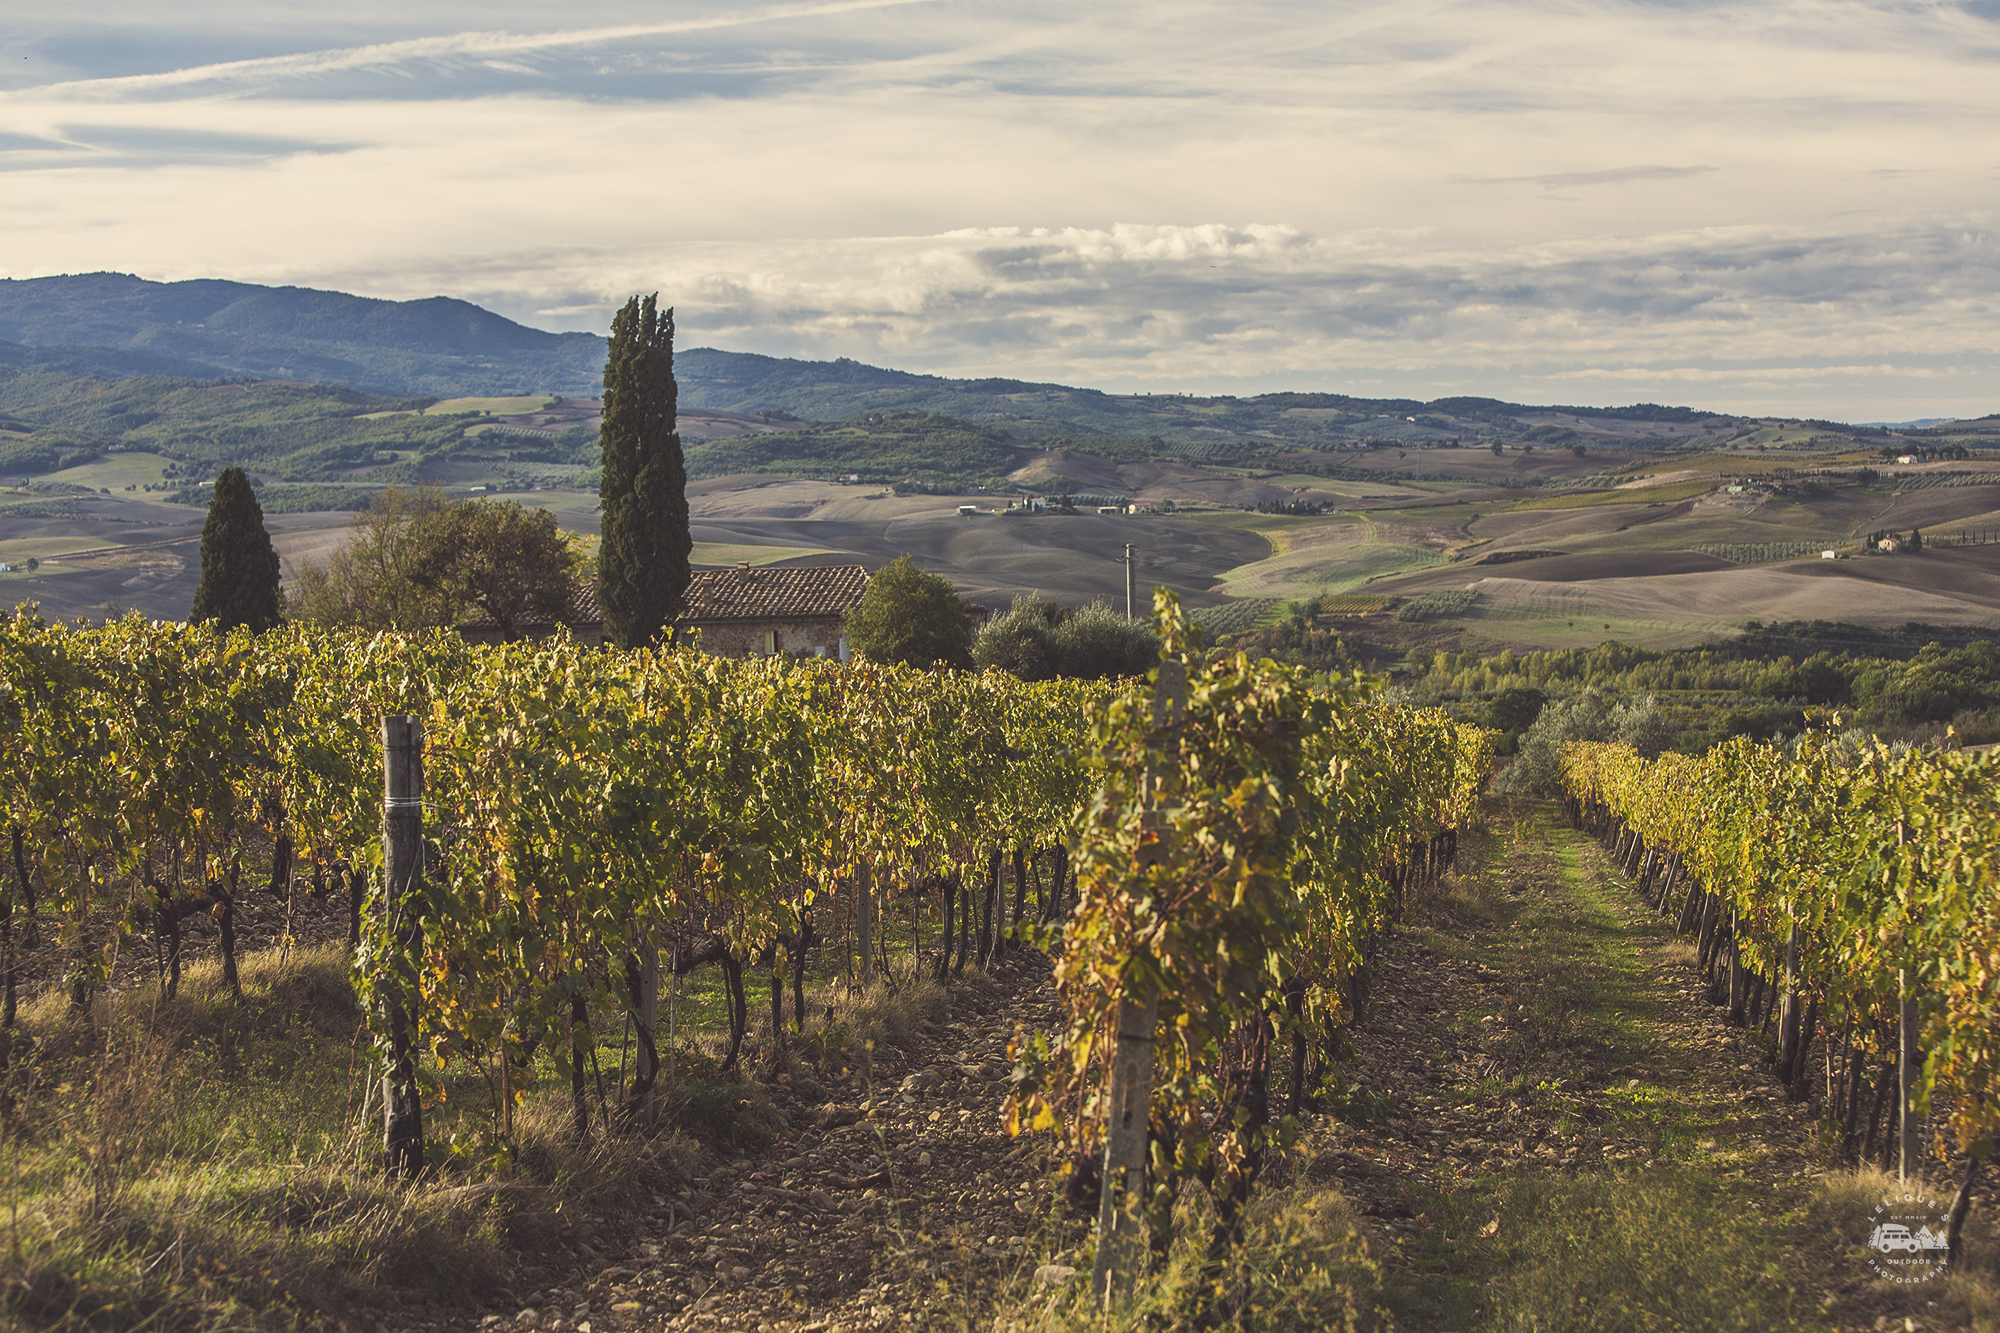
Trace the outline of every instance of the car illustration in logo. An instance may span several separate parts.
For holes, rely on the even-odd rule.
[[[1915,1254],[1923,1248],[1922,1241],[1905,1226],[1898,1223],[1884,1223],[1879,1225],[1871,1235],[1868,1245],[1884,1253],[1899,1251]]]

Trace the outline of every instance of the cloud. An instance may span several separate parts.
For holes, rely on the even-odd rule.
[[[415,64],[465,60],[513,72],[533,73],[530,67],[502,59],[509,55],[611,44],[630,40],[709,32],[721,29],[824,17],[917,4],[927,0],[819,0],[813,3],[724,12],[677,20],[538,32],[465,31],[340,48],[220,62],[155,72],[57,82],[35,90],[40,96],[105,98],[220,85],[269,85],[283,80],[360,70],[377,72]]]
[[[294,138],[149,125],[59,125],[53,137],[0,136],[0,172],[42,170],[53,166],[71,168],[108,164],[150,170],[190,164],[259,161],[301,153],[346,151],[355,145]]]
[[[1650,165],[1637,165],[1596,171],[1555,173],[1529,176],[1483,177],[1476,176],[1454,178],[1460,183],[1481,185],[1536,184],[1549,188],[1618,184],[1640,181],[1674,179],[1714,172],[1718,168],[1704,165],[1677,167]]]
[[[659,290],[677,306],[682,342],[789,356],[844,357],[938,373],[1006,375],[1130,388],[1299,388],[1420,393],[1481,392],[1536,401],[1688,400],[1749,410],[1858,408],[1879,401],[1948,401],[1968,408],[2000,399],[2000,330],[1966,334],[2000,299],[2000,257],[1989,217],[1946,228],[1883,229],[1864,236],[1741,228],[1540,243],[1496,252],[1435,247],[1407,234],[1316,235],[1285,225],[1126,224],[1105,228],[977,228],[923,236],[679,245],[653,252],[538,254],[451,265],[418,275],[350,274],[354,286],[457,290],[518,315],[562,310],[565,325],[600,328],[630,292]],[[542,275],[535,291],[519,290],[521,272]]]
[[[1289,383],[1416,392],[1602,392],[1606,397],[1794,395],[1793,408],[1825,416],[1819,393],[1880,398],[1867,417],[1936,415],[1891,404],[1932,393],[2000,405],[1991,171],[2000,153],[2000,29],[1974,9],[1886,0],[1756,0],[1705,6],[1598,0],[1157,1],[1143,10],[1031,0],[999,8],[958,0],[851,0],[732,10],[711,0],[650,0],[642,23],[625,0],[577,0],[547,32],[549,9],[520,0],[368,0],[322,8],[220,0],[190,9],[134,10],[127,0],[78,0],[23,19],[21,69],[0,69],[2,266],[14,275],[99,269],[338,286],[386,296],[464,295],[544,327],[598,329],[631,290],[664,290],[693,337],[743,349],[864,358],[929,369],[1140,385]]]

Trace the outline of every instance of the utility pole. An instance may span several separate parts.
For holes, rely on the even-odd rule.
[[[1125,613],[1128,621],[1134,619],[1135,611],[1136,572],[1134,545],[1127,543],[1124,549],[1125,579]]]

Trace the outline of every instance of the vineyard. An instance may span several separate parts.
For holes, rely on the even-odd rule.
[[[0,637],[0,715],[11,761],[3,776],[12,847],[0,917],[8,1084],[23,1107],[53,1093],[37,1080],[38,1044],[14,1038],[19,1013],[56,1002],[89,1029],[137,985],[173,1003],[188,924],[214,921],[224,990],[244,995],[235,924],[252,899],[293,911],[344,902],[352,986],[366,1021],[382,1120],[377,1167],[416,1181],[502,1181],[524,1168],[522,1116],[556,1098],[577,1142],[656,1133],[687,1099],[672,1097],[672,1001],[697,969],[720,974],[729,1030],[717,1077],[741,1079],[754,970],[770,988],[764,1055],[778,1066],[807,1029],[804,974],[830,967],[864,988],[887,970],[892,928],[910,923],[909,968],[949,984],[1023,948],[1053,959],[1064,1019],[1017,1041],[1008,1115],[1013,1133],[1050,1136],[1077,1189],[1102,1202],[1094,1290],[1126,1291],[1144,1258],[1138,1236],[1165,1243],[1183,1184],[1212,1198],[1217,1253],[1235,1241],[1263,1160],[1297,1128],[1287,1115],[1335,1067],[1366,992],[1367,959],[1408,896],[1450,866],[1489,764],[1486,733],[1378,701],[1369,678],[1326,678],[1193,647],[1168,594],[1156,614],[1165,652],[1156,680],[1104,686],[771,658],[738,663],[685,652],[614,654],[564,641],[479,648],[448,634],[357,636],[286,627],[258,637],[131,619],[98,629],[64,629],[19,612]],[[29,1285],[3,1298],[28,1311],[42,1295]]]
[[[1710,1003],[1727,1006],[1729,1024],[1774,1035],[1778,1079],[1803,1101],[1816,1078],[1813,1043],[1820,1033],[1829,1112],[1844,1156],[1877,1161],[1913,1181],[1926,1165],[1920,1128],[1938,1099],[1968,1165],[1949,1216],[1950,1253],[1957,1258],[1976,1173],[2000,1136],[2000,763],[1986,754],[1854,751],[1835,741],[1806,736],[1791,748],[1732,741],[1697,759],[1669,754],[1649,763],[1623,745],[1581,744],[1564,753],[1564,777],[1572,819],[1602,840],[1649,899],[1698,940],[1697,963]]]
[[[1785,560],[1818,555],[1829,546],[1827,542],[1796,541],[1775,543],[1743,543],[1699,545],[1689,548],[1699,553],[1709,555],[1738,564],[1751,564]]]

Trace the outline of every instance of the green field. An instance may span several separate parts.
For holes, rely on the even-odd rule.
[[[753,565],[765,565],[802,557],[831,554],[827,548],[713,543],[696,542],[693,546],[690,556],[691,563],[697,566],[727,566],[746,561]]]
[[[1507,507],[1512,510],[1564,510],[1612,505],[1668,503],[1694,498],[1715,490],[1715,484],[1708,481],[1690,481],[1656,486],[1574,495],[1543,497],[1517,503]]]
[[[509,397],[469,397],[446,399],[421,410],[424,415],[435,416],[466,415],[491,415],[495,416],[522,415],[543,410],[553,405],[556,400],[546,394]]]
[[[1227,511],[1200,515],[1204,522],[1259,534],[1272,544],[1272,556],[1233,568],[1219,576],[1219,589],[1234,597],[1314,598],[1329,593],[1340,593],[1377,578],[1446,563],[1444,555],[1414,545],[1378,539],[1376,524],[1364,516],[1348,513],[1318,517],[1299,517]]]
[[[66,469],[46,476],[42,480],[52,483],[121,491],[128,486],[157,485],[164,483],[166,460],[151,453],[120,453],[107,455],[98,461]]]
[[[1222,590],[1239,597],[1311,597],[1330,592],[1342,592],[1377,578],[1446,563],[1446,557],[1423,548],[1393,543],[1365,541],[1306,546],[1226,572],[1220,579]]]
[[[56,557],[76,552],[100,548],[108,544],[102,538],[89,536],[62,537],[64,536],[0,540],[0,562],[17,564],[31,557],[46,562]]]

